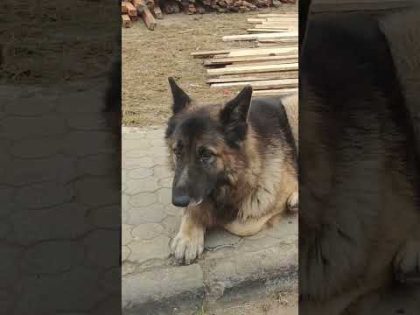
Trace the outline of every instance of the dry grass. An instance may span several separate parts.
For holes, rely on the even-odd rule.
[[[241,14],[220,14],[188,15],[182,14],[166,15],[164,19],[159,21],[155,31],[148,31],[141,22],[135,23],[132,28],[123,30],[123,41],[122,45],[123,57],[123,124],[129,126],[144,126],[161,124],[165,122],[169,116],[171,99],[168,88],[167,77],[172,76],[176,78],[181,86],[196,100],[203,103],[222,101],[232,96],[235,90],[230,89],[210,89],[205,82],[205,70],[200,59],[195,59],[190,56],[191,52],[199,50],[225,49],[231,47],[253,47],[250,42],[239,42],[233,43],[223,42],[221,38],[225,35],[244,34],[251,24],[247,23],[247,18],[256,16],[257,13],[274,12],[295,12],[297,9],[296,5],[285,5],[277,9],[269,9]]]

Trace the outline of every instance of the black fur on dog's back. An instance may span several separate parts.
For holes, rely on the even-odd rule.
[[[419,157],[415,147],[414,134],[388,45],[374,18],[362,15],[315,17],[308,26],[300,63],[301,97],[300,181],[301,185],[300,242],[300,293],[309,301],[326,301],[341,293],[360,287],[370,288],[369,278],[381,272],[384,280],[390,273],[391,261],[397,249],[414,227],[409,218],[418,215],[415,209],[419,209]],[[403,210],[390,203],[390,196],[406,204]],[[390,187],[392,180],[401,184]],[[381,251],[375,248],[379,244],[383,246]],[[400,226],[403,221],[406,225]]]
[[[270,144],[274,140],[282,139],[288,145],[290,153],[297,166],[297,145],[292,133],[291,126],[284,105],[283,105],[280,97],[278,98],[257,98],[252,100],[249,115],[249,121],[261,140],[260,145],[265,146]]]

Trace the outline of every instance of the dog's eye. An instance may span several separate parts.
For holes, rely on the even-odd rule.
[[[214,156],[213,152],[210,151],[204,148],[203,148],[199,150],[199,157],[201,162],[204,163],[210,163],[214,160]]]

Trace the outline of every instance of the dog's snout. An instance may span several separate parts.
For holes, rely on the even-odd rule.
[[[189,204],[191,200],[189,196],[184,194],[180,195],[177,195],[173,194],[172,202],[174,206],[181,207],[187,207]]]

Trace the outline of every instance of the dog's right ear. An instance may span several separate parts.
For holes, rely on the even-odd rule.
[[[170,85],[173,98],[173,107],[172,105],[173,114],[177,114],[185,109],[191,104],[191,100],[189,96],[177,85],[174,79],[175,78],[169,77],[168,80]]]

